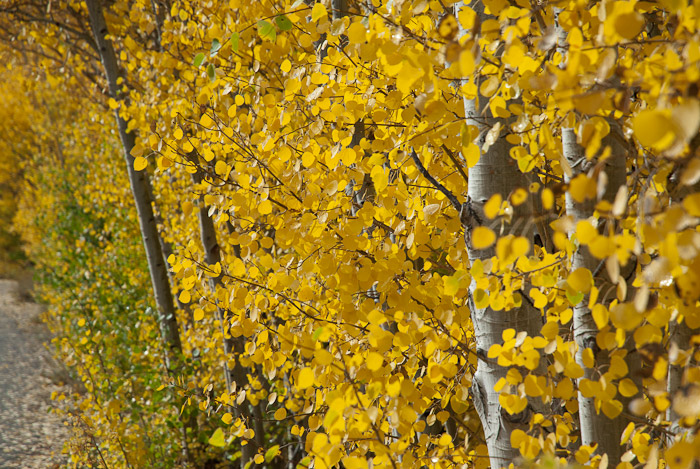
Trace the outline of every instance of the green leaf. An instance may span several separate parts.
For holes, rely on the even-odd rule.
[[[200,53],[195,56],[193,63],[194,66],[197,67],[201,66],[205,57],[204,53]]]
[[[224,447],[226,445],[223,430],[219,427],[209,439],[208,441],[210,445],[217,447]]]
[[[211,46],[210,53],[210,57],[214,57],[218,52],[221,48],[222,46],[219,40],[218,39],[214,39]]]
[[[315,331],[312,337],[314,341],[317,341],[320,336],[323,332],[323,328],[324,327],[320,326]]]
[[[584,293],[581,292],[571,293],[567,290],[566,294],[567,298],[571,304],[571,305],[575,306],[579,304],[584,298]]]
[[[238,52],[239,48],[239,43],[240,37],[239,33],[235,32],[234,32],[231,37],[230,41],[232,49],[234,52]]]
[[[257,24],[258,33],[261,38],[269,40],[273,42],[276,40],[276,30],[273,24],[264,20],[260,20]]]
[[[265,462],[269,463],[273,459],[279,454],[279,450],[280,446],[279,445],[275,445],[273,446],[267,450],[264,456]]]
[[[206,71],[209,78],[212,83],[216,80],[216,73],[214,64],[210,63],[207,67]]]
[[[287,16],[283,15],[278,15],[280,16],[275,17],[275,22],[278,28],[282,31],[287,31],[291,30],[293,25],[292,23]]]

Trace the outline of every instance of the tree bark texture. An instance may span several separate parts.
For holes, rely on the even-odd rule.
[[[587,174],[591,177],[605,177],[599,184],[607,184],[600,200],[614,201],[619,189],[626,184],[626,160],[627,150],[623,144],[622,130],[616,122],[609,120],[610,132],[603,140],[603,148],[607,145],[611,147],[612,153],[610,157],[596,166],[596,160],[587,160],[583,149],[578,143],[574,130],[569,128],[562,129],[562,142],[563,156],[572,170],[567,180],[581,174]],[[616,465],[620,461],[623,451],[620,441],[621,434],[628,422],[624,417],[610,419],[596,408],[595,397],[585,398],[579,391],[579,419],[582,445],[598,445],[597,454],[607,454],[609,463]],[[605,369],[610,360],[606,351],[600,351],[595,339],[599,331],[588,306],[589,296],[585,295],[582,301],[574,307],[574,335],[577,346],[576,362],[584,369],[583,379],[598,381],[600,377],[599,369]],[[602,261],[591,254],[586,246],[579,246],[573,255],[571,268],[572,272],[579,268],[585,268],[595,275],[594,282],[600,287],[604,281],[609,287],[620,282],[625,282],[624,278],[602,278],[607,271],[602,266]],[[566,214],[572,217],[574,223],[592,217],[597,200],[591,199],[581,202],[576,202],[568,191],[566,197]],[[587,368],[584,364],[583,355],[585,349],[591,349],[596,359],[596,369]]]
[[[150,183],[146,171],[134,171],[134,157],[130,154],[135,144],[135,134],[127,130],[127,122],[115,111],[118,129],[123,149],[133,196],[137,210],[141,234],[147,258],[157,310],[162,340],[164,344],[166,365],[170,373],[174,372],[173,367],[182,351],[178,325],[175,313],[173,297],[168,278],[167,266],[164,261],[162,247],[160,243],[151,195]],[[90,24],[100,55],[108,85],[109,95],[119,102],[122,94],[117,81],[121,74],[113,45],[107,38],[108,32],[100,0],[87,0]]]
[[[508,310],[496,310],[490,307],[477,308],[473,299],[476,284],[473,280],[470,289],[470,308],[478,356],[478,367],[473,379],[472,390],[473,401],[483,427],[492,468],[506,467],[520,456],[519,450],[511,445],[510,436],[513,430],[518,429],[528,432],[530,418],[533,412],[544,412],[542,400],[529,398],[529,404],[523,412],[511,415],[499,404],[499,393],[494,388],[497,382],[507,374],[508,368],[500,366],[486,356],[491,345],[503,343],[503,331],[513,329],[517,332],[525,331],[529,337],[539,336],[542,325],[542,314],[524,298],[521,306]],[[501,194],[505,200],[517,188],[528,188],[529,184],[526,176],[518,169],[516,161],[509,156],[510,145],[505,138],[510,125],[508,119],[494,118],[487,107],[488,99],[480,95],[475,100],[464,100],[466,124],[477,128],[479,136],[476,142],[482,152],[477,164],[468,170],[468,197],[461,214],[470,262],[480,260],[486,262],[496,255],[495,247],[476,249],[472,246],[471,234],[477,226],[487,226],[498,233],[499,228],[491,225],[484,215],[483,206],[494,194]],[[515,208],[509,230],[508,234],[526,237],[533,244],[535,216],[534,204],[529,201]],[[487,132],[499,123],[503,127],[501,134],[491,146],[486,146],[485,137]],[[482,21],[487,18],[481,5],[472,5]],[[542,361],[533,374],[544,375],[544,367]],[[464,6],[464,2],[458,2],[455,6],[456,15]],[[522,289],[525,296],[529,287],[525,284]]]

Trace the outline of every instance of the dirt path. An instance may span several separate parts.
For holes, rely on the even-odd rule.
[[[50,378],[54,372],[49,353],[41,343],[48,339],[46,328],[39,320],[40,306],[22,300],[17,282],[8,280],[0,280],[0,468],[57,468],[66,463],[66,456],[60,453],[68,432],[59,417],[48,413],[51,392],[59,389]]]

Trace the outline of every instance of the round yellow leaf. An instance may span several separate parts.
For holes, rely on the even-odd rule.
[[[313,371],[310,367],[306,367],[301,369],[298,375],[296,384],[299,389],[305,389],[310,387],[313,385],[315,376]]]
[[[619,384],[618,388],[621,395],[625,397],[630,397],[636,395],[638,391],[637,387],[633,381],[628,378],[624,378]]]
[[[134,159],[134,168],[136,171],[140,171],[146,168],[148,164],[148,162],[146,158],[139,156]]]
[[[321,18],[328,15],[326,7],[321,3],[319,2],[320,3],[315,3],[311,13],[312,21],[316,21]]]
[[[214,168],[217,175],[223,175],[227,172],[228,168],[228,166],[224,161],[218,160],[220,161],[217,161]]]
[[[584,268],[579,268],[572,272],[567,279],[567,284],[576,292],[582,292],[585,294],[589,293],[593,284],[593,278],[591,273],[588,269]]]
[[[473,230],[472,235],[472,244],[473,248],[478,249],[483,249],[493,245],[496,239],[496,235],[490,228],[483,226],[478,226]]]
[[[658,151],[662,151],[671,146],[675,139],[675,127],[672,121],[670,112],[663,110],[642,110],[633,120],[632,125],[635,136],[643,146],[650,147]]]
[[[348,39],[351,44],[363,43],[366,38],[366,29],[364,25],[360,22],[355,22],[347,29],[347,35]]]
[[[224,414],[221,419],[225,424],[229,424],[232,422],[233,418],[232,414],[227,412],[227,413]]]
[[[632,11],[630,12],[623,13],[615,17],[614,22],[614,26],[617,33],[624,38],[628,40],[634,39],[641,31],[644,25],[644,18],[640,13]]]
[[[181,292],[179,296],[179,300],[181,303],[186,304],[190,302],[191,300],[191,296],[189,291],[185,290]]]
[[[196,308],[193,314],[193,318],[195,321],[199,321],[203,319],[204,317],[204,311],[200,308]]]
[[[254,458],[254,462],[257,464],[262,464],[264,461],[264,456],[261,454],[257,454]]]
[[[282,420],[286,418],[287,414],[287,413],[286,409],[282,407],[282,408],[277,409],[274,414],[274,418],[277,420]]]
[[[372,371],[376,371],[381,368],[383,364],[384,358],[381,354],[374,352],[370,352],[367,357],[367,367]]]
[[[269,199],[262,201],[258,206],[258,213],[262,215],[264,215],[268,214],[272,212],[272,204]]]
[[[284,73],[288,73],[291,69],[291,62],[287,59],[286,59],[282,62],[281,67],[281,71]]]

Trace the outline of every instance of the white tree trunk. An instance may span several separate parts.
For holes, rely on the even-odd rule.
[[[504,378],[508,370],[486,356],[492,345],[503,343],[502,334],[505,329],[513,329],[517,332],[525,331],[531,337],[539,336],[543,322],[541,313],[530,304],[527,298],[523,298],[522,306],[514,309],[497,311],[489,307],[477,309],[473,300],[475,281],[470,288],[470,308],[479,361],[472,385],[473,402],[482,422],[492,468],[506,467],[520,456],[519,450],[511,446],[510,435],[514,429],[529,430],[529,421],[533,411],[542,410],[541,399],[530,399],[528,407],[519,414],[511,415],[499,404],[499,393],[493,389],[499,379]],[[489,220],[483,216],[483,204],[495,194],[501,194],[505,200],[517,187],[528,188],[529,182],[509,154],[511,146],[505,138],[509,125],[507,120],[493,117],[485,104],[489,99],[479,96],[474,100],[464,100],[466,124],[477,127],[480,137],[476,143],[481,150],[480,160],[475,166],[469,169],[468,200],[461,210],[469,258],[472,263],[478,259],[485,261],[496,255],[495,247],[480,250],[472,247],[471,232],[478,226],[488,226]],[[532,202],[528,201],[515,209],[508,234],[526,237],[532,246],[534,231],[534,211]],[[485,150],[485,134],[499,122],[504,128],[497,140]],[[475,4],[474,8],[482,21],[486,18],[482,7]],[[545,374],[542,362],[534,374]],[[464,2],[459,2],[455,5],[456,15],[463,6]],[[527,296],[527,287],[523,286],[523,297]]]
[[[167,267],[164,260],[162,247],[160,243],[151,197],[150,182],[145,171],[134,171],[134,157],[130,154],[135,144],[135,133],[127,131],[127,123],[116,110],[115,114],[134,199],[137,210],[141,234],[145,249],[157,308],[162,340],[164,344],[166,365],[169,371],[173,373],[173,366],[182,352],[179,329],[175,313],[173,297],[168,278]],[[106,38],[108,32],[100,0],[87,0],[90,24],[101,59],[108,85],[110,96],[116,100],[120,100],[122,94],[117,81],[121,74],[112,43]]]
[[[617,465],[623,452],[620,443],[620,437],[628,421],[620,417],[611,420],[601,412],[596,411],[594,398],[586,398],[579,392],[579,417],[581,437],[581,444],[586,445],[598,444],[597,454],[607,454],[610,464]],[[596,366],[604,369],[609,360],[607,352],[599,350],[595,340],[599,330],[588,307],[588,295],[574,308],[574,335],[578,348],[575,361],[584,369],[584,379],[596,381],[600,379],[598,372],[584,366],[583,352],[587,347],[593,351],[596,359]],[[621,128],[613,121],[609,121],[611,129],[609,135],[603,139],[603,146],[610,145],[613,153],[605,162],[603,172],[607,177],[607,185],[601,199],[613,202],[619,189],[626,184],[626,160],[627,150],[621,143],[623,138]],[[562,130],[563,155],[572,169],[572,178],[581,173],[587,174],[598,161],[588,161],[584,155],[584,150],[577,142],[574,130],[566,128]],[[586,268],[592,273],[604,276],[606,270],[602,265],[600,260],[591,255],[586,246],[580,246],[573,255],[571,271],[581,268]],[[567,191],[566,198],[566,213],[573,217],[574,223],[592,216],[596,200],[588,200],[584,202],[576,202]]]

